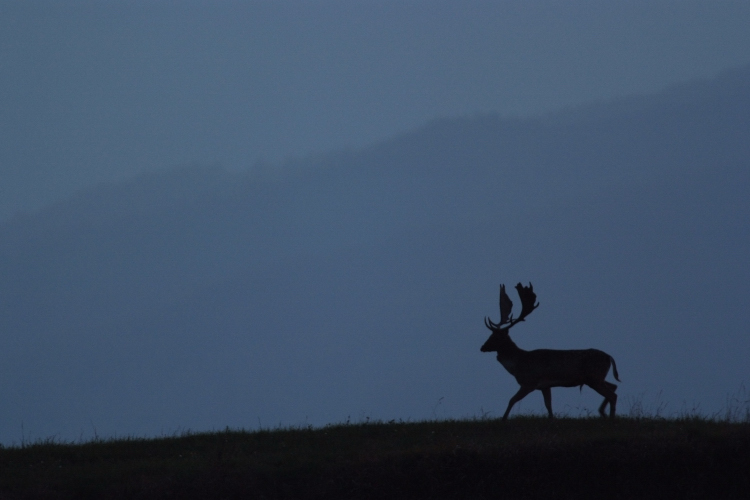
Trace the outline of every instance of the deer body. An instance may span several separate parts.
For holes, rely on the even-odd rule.
[[[535,390],[541,390],[550,418],[553,418],[550,387],[573,387],[587,385],[606,398],[599,409],[599,413],[604,417],[606,405],[610,404],[610,416],[614,418],[617,398],[615,391],[617,386],[605,380],[611,365],[615,378],[619,381],[615,360],[608,353],[595,349],[571,350],[560,350],[542,349],[527,351],[520,348],[509,337],[509,328],[522,320],[539,305],[534,305],[536,297],[531,286],[525,288],[519,283],[516,287],[521,298],[523,310],[518,319],[514,320],[510,314],[512,303],[505,293],[504,286],[501,286],[501,322],[496,324],[486,318],[485,324],[493,333],[481,348],[481,352],[497,352],[497,359],[510,374],[514,376],[520,386],[519,390],[511,399],[502,420],[507,419],[513,405]]]

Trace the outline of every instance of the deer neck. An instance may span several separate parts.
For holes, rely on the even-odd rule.
[[[510,374],[515,376],[515,375],[520,367],[520,363],[527,352],[516,345],[508,335],[500,345],[497,351],[497,359]]]

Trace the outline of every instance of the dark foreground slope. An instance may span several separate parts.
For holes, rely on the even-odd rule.
[[[499,498],[711,498],[746,498],[750,483],[750,425],[699,420],[620,419],[614,422],[597,420],[520,418],[506,422],[492,420],[343,425],[312,429],[200,434],[154,440],[123,440],[72,445],[44,444],[0,450],[0,498]]]

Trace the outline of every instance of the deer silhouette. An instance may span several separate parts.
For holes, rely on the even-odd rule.
[[[598,411],[602,417],[606,417],[605,408],[610,404],[610,417],[615,418],[617,396],[615,392],[618,386],[605,380],[611,365],[615,379],[620,382],[614,358],[605,352],[595,349],[573,350],[562,350],[542,349],[527,351],[520,348],[509,337],[509,329],[523,320],[539,306],[531,282],[527,287],[519,283],[515,287],[521,300],[522,310],[518,318],[514,319],[511,313],[513,304],[506,292],[504,284],[500,286],[500,323],[494,323],[485,316],[485,326],[493,332],[481,348],[481,352],[497,352],[497,359],[509,373],[515,377],[521,388],[510,400],[503,417],[506,421],[513,405],[535,390],[539,390],[543,393],[544,402],[550,418],[554,418],[551,403],[551,387],[576,387],[589,386],[605,398]]]

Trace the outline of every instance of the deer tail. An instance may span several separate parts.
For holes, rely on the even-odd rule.
[[[613,357],[611,356],[610,355],[610,360],[613,370],[613,374],[615,378],[618,382],[621,382],[619,378],[617,369],[615,361]]]

